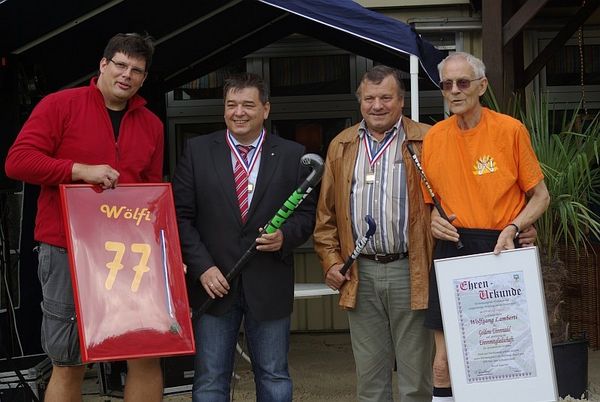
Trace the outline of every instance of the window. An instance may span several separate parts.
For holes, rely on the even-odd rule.
[[[222,93],[224,81],[230,75],[246,71],[246,62],[242,59],[187,83],[178,88],[173,91],[173,100],[177,101],[186,100],[209,99],[222,99]]]
[[[578,45],[567,45],[560,49],[549,62],[546,67],[546,85],[550,86],[581,85],[581,59],[580,50]],[[600,84],[600,44],[583,45],[583,61],[584,71],[583,80],[586,85],[595,85]]]
[[[175,126],[176,148],[176,154],[178,158],[181,155],[186,141],[191,138],[201,135],[209,134],[216,131],[226,129],[226,124],[222,121],[221,122],[176,124]]]
[[[351,118],[322,118],[279,120],[273,120],[271,125],[273,134],[278,135],[284,138],[295,141],[305,146],[307,153],[314,153],[318,154],[324,158],[326,154],[327,148],[332,139],[344,129],[352,124]]]
[[[276,57],[270,59],[270,83],[272,96],[289,96],[335,94],[346,94],[351,92],[349,54],[335,55],[291,57]]]
[[[600,31],[596,29],[584,29],[583,36],[583,88],[581,84],[581,58],[577,32],[563,47],[559,48],[541,72],[538,79],[534,82],[536,90],[543,94],[547,94],[549,102],[552,108],[558,110],[568,110],[577,108],[584,99],[585,103],[581,106],[590,114],[600,109]],[[534,42],[531,57],[535,58],[556,35],[556,32],[537,32],[533,34]]]

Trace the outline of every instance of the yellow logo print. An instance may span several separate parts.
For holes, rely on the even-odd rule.
[[[492,157],[488,155],[484,155],[478,159],[476,163],[473,167],[474,168],[473,173],[475,175],[481,175],[495,172],[497,169],[496,163]]]

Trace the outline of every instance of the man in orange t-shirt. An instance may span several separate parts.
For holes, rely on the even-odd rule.
[[[443,209],[449,216],[450,222],[442,218],[436,209],[432,210],[432,235],[438,240],[434,252],[434,259],[492,251],[497,254],[504,250],[515,248],[515,240],[521,229],[529,228],[545,211],[549,203],[549,196],[539,163],[532,148],[528,132],[523,124],[509,116],[491,111],[480,104],[479,97],[485,93],[488,83],[483,62],[468,53],[457,52],[450,55],[439,64],[442,93],[453,115],[430,129],[423,143],[422,164],[430,183],[440,200]],[[433,368],[433,402],[453,402],[435,274],[432,269],[431,274],[429,306],[425,325],[434,330],[436,350]],[[458,251],[455,243],[460,239],[465,246]],[[433,203],[427,191],[423,188],[426,202]]]

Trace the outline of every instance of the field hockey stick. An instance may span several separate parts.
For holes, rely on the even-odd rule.
[[[310,153],[301,157],[300,161],[302,165],[308,166],[312,170],[304,181],[290,196],[283,204],[273,217],[260,231],[261,235],[263,233],[271,234],[277,231],[320,181],[324,170],[324,163],[322,158],[316,154]],[[236,263],[233,268],[225,277],[229,284],[237,277],[247,263],[256,252],[257,241],[255,241],[241,257]],[[198,311],[200,315],[207,310],[215,299],[209,298],[200,306]]]
[[[430,185],[423,169],[417,156],[412,147],[412,144],[408,143],[407,147],[416,167],[420,174],[422,180],[433,202],[435,207],[442,218],[449,222],[451,222],[434,193]],[[463,245],[460,238],[456,244],[457,249],[462,249]]]
[[[360,253],[367,243],[370,238],[372,237],[376,230],[376,224],[374,220],[370,215],[366,215],[364,219],[368,226],[367,231],[363,237],[357,239],[355,248],[351,254],[347,259],[342,267],[341,266],[340,273],[344,276],[352,264],[358,257]]]

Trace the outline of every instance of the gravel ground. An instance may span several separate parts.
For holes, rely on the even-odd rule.
[[[291,338],[291,347],[289,360],[290,370],[294,383],[294,401],[327,402],[346,402],[355,400],[355,377],[353,360],[348,333],[341,334],[293,334]],[[236,372],[239,379],[234,382],[234,394],[233,401],[237,402],[254,401],[254,385],[249,364],[240,358],[236,365]],[[589,351],[589,401],[600,402],[600,351]],[[123,401],[119,398],[98,395],[99,389],[98,382],[92,372],[86,382],[86,391],[87,395],[83,398],[84,402],[102,402]],[[189,392],[166,396],[163,401],[176,402],[190,401],[191,397]],[[577,401],[581,400],[568,397],[563,401]]]

